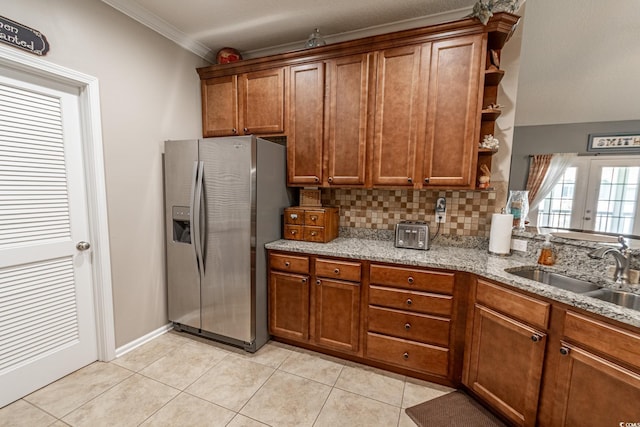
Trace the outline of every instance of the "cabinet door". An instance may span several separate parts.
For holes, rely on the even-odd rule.
[[[433,43],[431,58],[424,156],[422,178],[424,186],[471,186],[474,182],[477,154],[478,137],[482,96],[480,85],[482,70],[483,35],[456,38]]]
[[[415,176],[416,157],[419,122],[424,119],[425,113],[420,107],[425,103],[420,103],[420,87],[427,81],[430,43],[424,45],[408,46],[385,50],[378,53],[375,125],[373,148],[372,181],[373,186],[406,186],[413,187]]]
[[[509,419],[516,426],[535,426],[546,339],[546,335],[515,320],[476,304],[474,318],[472,338],[470,349],[471,354],[466,385]]]
[[[368,130],[370,69],[374,67],[370,63],[373,54],[361,54],[327,61],[327,73],[328,101],[326,107],[327,116],[326,120],[327,126],[325,154],[327,164],[326,185],[364,185]]]
[[[224,76],[226,77],[213,78],[201,81],[203,126],[203,136],[208,137],[238,135],[238,119],[237,76]]]
[[[356,283],[346,282],[327,279],[317,279],[315,289],[315,299],[316,303],[315,318],[315,342],[319,345],[350,352],[357,352],[359,340],[360,296],[360,285]]]
[[[563,343],[558,373],[558,384],[553,426],[616,426],[628,423],[636,423],[640,421],[640,375],[577,347]]]
[[[291,67],[290,72],[289,97],[289,125],[287,143],[287,169],[289,185],[320,185],[322,177],[324,88],[324,63],[319,63]]]
[[[272,69],[247,73],[239,76],[239,101],[240,121],[239,126],[243,134],[277,134],[285,132],[285,68]]]
[[[271,271],[269,283],[269,330],[272,335],[285,338],[289,338],[307,342],[309,335],[309,281],[308,276],[291,274]]]

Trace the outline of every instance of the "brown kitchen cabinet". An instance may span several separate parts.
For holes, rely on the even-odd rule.
[[[285,133],[285,76],[288,70],[285,66],[273,69],[263,70],[233,75],[210,78],[201,80],[203,127],[203,136],[208,137],[246,135],[252,134],[261,135],[276,135]]]
[[[309,298],[310,292],[309,257],[284,254],[271,254],[269,258],[269,331],[272,335],[305,342],[309,337]]]
[[[484,74],[484,54],[486,42],[482,35],[474,35],[433,42],[431,52],[428,91],[423,98],[427,103],[422,169],[422,186],[427,187],[474,187],[478,146],[477,139],[479,121],[478,116],[481,106],[482,83]]]
[[[375,127],[373,140],[372,173],[372,183],[373,187],[384,186],[396,186],[413,187],[416,179],[416,156],[418,152],[419,124],[425,120],[426,114],[421,108],[425,94],[421,89],[427,85],[430,51],[431,45],[427,44],[405,46],[378,52],[377,71],[377,83],[375,99]]]
[[[453,273],[432,271],[423,269],[377,264],[370,264],[370,276],[365,357],[411,370],[445,378],[452,378],[454,372],[451,354],[454,346],[454,291],[455,277]]]
[[[283,253],[270,253],[269,258],[270,271],[269,282],[269,330],[273,336],[338,351],[345,354],[358,353],[360,346],[361,262],[301,256]]]
[[[328,60],[326,64],[326,77],[327,99],[325,106],[325,125],[326,131],[324,149],[324,155],[326,171],[323,186],[364,186],[366,182],[368,143],[369,137],[368,132],[373,99],[371,86],[375,78],[375,53],[367,53]]]
[[[640,335],[613,326],[568,310],[565,317],[563,338],[557,356],[559,360],[556,374],[557,386],[555,400],[553,426],[576,426],[583,425],[604,426],[608,425],[617,426],[626,423],[637,423],[640,418],[640,409],[637,403],[640,399]]]
[[[536,424],[547,336],[550,304],[534,299],[483,280],[477,280],[475,303],[473,309],[471,333],[466,343],[467,362],[464,370],[463,383],[482,399],[509,420],[513,425],[526,426],[535,426]]]
[[[355,354],[359,350],[360,332],[361,263],[357,262],[349,262],[318,258],[315,262],[316,268],[315,291],[315,307],[314,318],[315,328],[314,341],[317,345]]]
[[[308,185],[319,186],[323,178],[323,143],[325,76],[324,63],[320,62],[290,67],[289,77],[289,124],[287,136],[287,181],[289,185]]]

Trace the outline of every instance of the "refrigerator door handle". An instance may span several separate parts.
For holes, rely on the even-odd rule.
[[[193,207],[192,211],[193,219],[192,225],[193,231],[193,239],[197,262],[198,262],[198,268],[201,275],[204,275],[204,264],[202,240],[201,219],[201,206],[203,187],[204,175],[203,177],[204,167],[204,161],[196,162],[197,166],[196,172],[195,187],[193,198]]]

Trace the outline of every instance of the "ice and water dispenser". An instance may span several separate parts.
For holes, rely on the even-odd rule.
[[[190,211],[190,207],[186,206],[172,206],[173,242],[191,244],[191,232]]]

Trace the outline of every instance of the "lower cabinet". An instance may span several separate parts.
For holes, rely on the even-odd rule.
[[[361,263],[277,253],[269,256],[270,271],[269,282],[269,330],[272,335],[278,337],[349,353],[357,353],[360,347],[360,314],[361,288],[360,283]],[[305,262],[300,262],[300,258],[304,258]]]
[[[546,331],[548,321],[550,305],[500,287],[486,281],[478,280],[472,318],[471,339],[467,343],[467,351],[468,357],[464,375],[464,383],[477,395],[515,425],[524,426],[535,426],[547,338]]]
[[[637,425],[640,420],[640,336],[579,314],[568,311],[565,317],[563,337],[558,354],[557,378],[553,426],[574,426],[587,425],[600,426]]]

